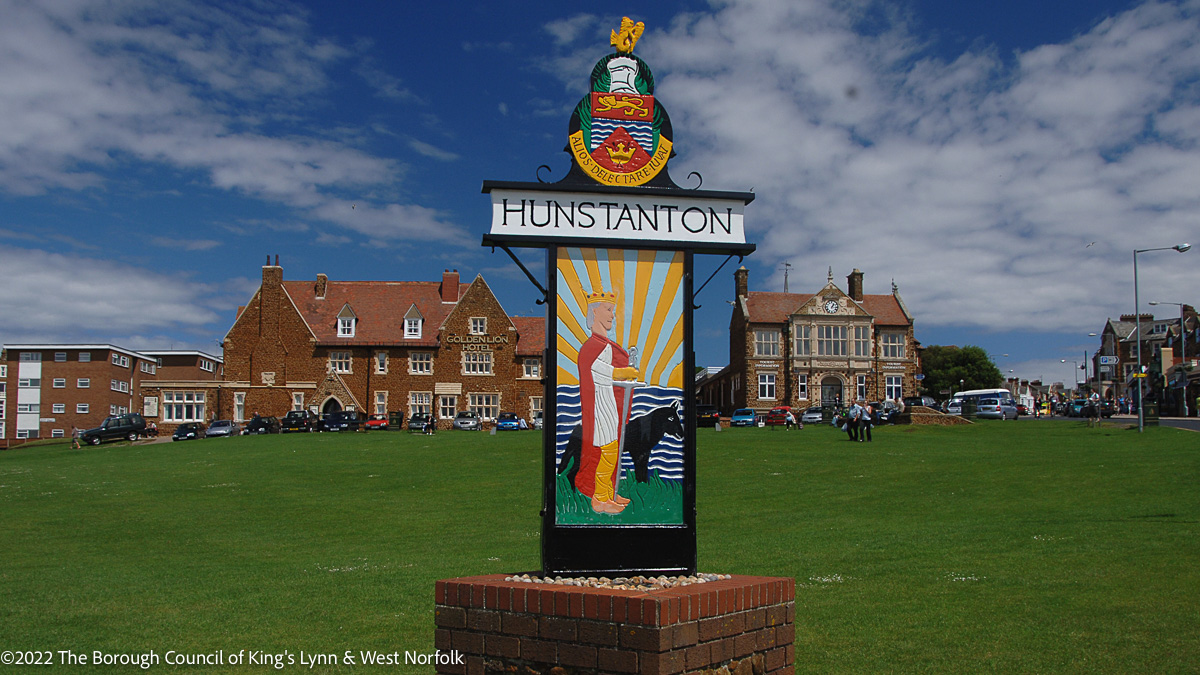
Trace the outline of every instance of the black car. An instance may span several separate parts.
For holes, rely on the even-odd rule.
[[[317,416],[314,412],[307,410],[294,410],[287,413],[281,422],[280,433],[297,432],[312,432],[317,430],[318,420]]]
[[[697,427],[714,427],[719,423],[720,417],[719,411],[715,406],[703,404],[696,405],[697,417]]]
[[[429,421],[430,416],[425,414],[417,413],[410,417],[407,423],[407,429],[410,431],[424,431]]]
[[[176,430],[172,437],[172,441],[179,441],[206,438],[206,431],[204,425],[196,422],[181,424]]]
[[[322,420],[322,430],[335,432],[346,431],[357,431],[360,427],[362,420],[358,412],[354,411],[343,410],[338,412],[331,413],[326,419]]]
[[[256,416],[244,426],[243,435],[272,434],[280,433],[281,427],[279,420],[272,416]]]
[[[80,442],[96,445],[108,440],[125,439],[133,442],[146,430],[146,422],[139,413],[129,413],[106,418],[100,427],[83,431],[80,436]]]

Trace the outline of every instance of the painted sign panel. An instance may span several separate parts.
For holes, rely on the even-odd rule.
[[[557,474],[555,523],[559,525],[655,525],[683,524],[684,432],[683,414],[684,325],[683,296],[684,254],[678,251],[575,248],[561,247],[556,257],[557,297],[555,336],[557,355],[555,446]]]
[[[490,233],[494,235],[514,235],[596,239],[665,242],[689,244],[745,244],[743,218],[745,203],[744,199],[707,199],[684,196],[656,196],[491,189],[492,223]]]

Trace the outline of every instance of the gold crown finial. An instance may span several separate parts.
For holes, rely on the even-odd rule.
[[[587,304],[602,303],[616,304],[617,298],[615,292],[605,292],[601,290],[599,291],[587,294]]]
[[[623,17],[619,32],[616,30],[611,31],[611,38],[610,42],[617,52],[625,54],[631,53],[644,31],[644,23],[640,22],[634,23],[629,17]]]

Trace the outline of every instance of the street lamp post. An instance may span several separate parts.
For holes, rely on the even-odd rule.
[[[1143,382],[1145,374],[1142,370],[1142,361],[1141,357],[1142,347],[1140,317],[1140,303],[1138,285],[1137,255],[1140,253],[1163,250],[1174,250],[1180,253],[1186,252],[1191,248],[1189,243],[1185,243],[1169,247],[1160,247],[1144,249],[1137,249],[1133,250],[1134,275],[1136,340],[1135,345],[1137,353],[1137,370],[1135,374],[1137,381],[1138,430],[1140,434],[1144,432],[1144,422],[1143,399],[1144,395]]]
[[[1153,306],[1162,305],[1175,305],[1180,307],[1180,351],[1181,365],[1186,363],[1186,346],[1185,323],[1185,318],[1183,310],[1184,303],[1168,302],[1150,301],[1149,304]],[[1188,416],[1186,388],[1182,397],[1182,410],[1184,418]]]

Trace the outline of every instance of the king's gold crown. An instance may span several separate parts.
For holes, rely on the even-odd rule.
[[[590,293],[586,296],[588,304],[597,303],[601,302],[606,303],[615,304],[617,299],[615,292],[606,292],[601,291]]]

